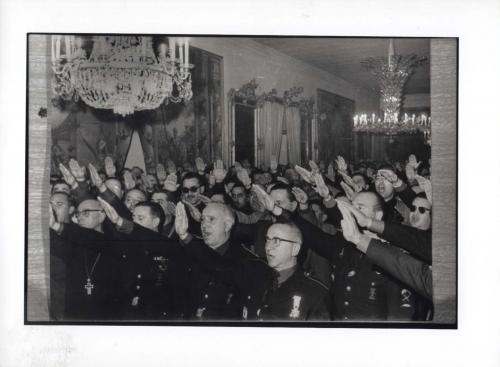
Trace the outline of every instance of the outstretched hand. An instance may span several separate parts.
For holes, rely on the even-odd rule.
[[[165,168],[163,164],[159,163],[156,168],[156,173],[159,183],[163,184],[163,183],[167,178],[167,174]]]
[[[242,168],[236,168],[237,178],[243,183],[244,187],[248,189],[251,186],[252,182],[246,169]]]
[[[196,222],[200,222],[201,220],[201,214],[200,210],[186,200],[182,200],[182,203],[186,206],[187,206],[189,211],[190,211],[191,216]]]
[[[85,181],[85,167],[80,165],[75,159],[70,159],[69,163],[69,167],[72,174],[76,180],[76,181],[81,182]]]
[[[255,193],[258,199],[264,206],[267,210],[274,213],[277,206],[276,206],[274,201],[270,195],[261,187],[259,185],[253,184],[252,189]],[[277,213],[278,216],[281,213]]]
[[[412,153],[409,157],[408,162],[413,168],[415,170],[417,170],[421,163],[422,162],[417,162],[416,156],[413,154]]]
[[[58,223],[56,217],[54,213],[54,210],[51,203],[49,203],[49,227],[52,229],[57,231],[58,227],[57,225]]]
[[[359,242],[361,235],[357,227],[356,221],[351,213],[345,206],[339,205],[339,209],[341,213],[343,218],[341,221],[342,232],[345,240],[356,244]]]
[[[341,208],[347,210],[353,215],[356,220],[356,221],[361,227],[368,228],[371,222],[371,219],[369,218],[359,210],[350,203],[343,201],[340,200],[336,202],[340,210]]]
[[[181,239],[183,239],[187,236],[188,232],[188,220],[187,215],[184,204],[180,202],[179,202],[176,207],[175,212],[175,229],[178,235]]]
[[[314,190],[324,199],[328,199],[331,196],[328,188],[324,181],[324,180],[321,174],[315,174],[314,176],[313,174],[314,182],[315,186],[313,186]]]
[[[311,168],[311,172],[314,174],[316,174],[320,173],[320,169],[316,163],[312,160],[310,160],[309,163],[309,167]]]
[[[345,160],[342,156],[338,155],[336,161],[337,167],[340,173],[341,172],[347,172],[348,168],[347,164]]]
[[[308,195],[301,188],[297,187],[293,187],[292,190],[292,192],[296,199],[298,203],[304,205],[308,203]]]
[[[424,191],[426,195],[428,201],[432,204],[432,185],[431,180],[419,175],[416,175],[415,177],[419,185]]]
[[[169,174],[164,182],[164,189],[170,192],[175,192],[179,186],[179,184],[177,184],[177,175],[174,173],[170,173],[172,174]]]
[[[75,177],[72,174],[61,162],[59,165],[59,169],[61,173],[63,176],[64,181],[72,188],[74,188],[77,184]]]
[[[136,182],[132,176],[131,172],[130,171],[126,171],[123,173],[124,185],[126,190],[130,190],[136,187]]]
[[[386,179],[390,183],[394,186],[397,186],[397,183],[400,181],[398,176],[397,176],[395,172],[389,169],[382,169],[378,171],[379,175]]]
[[[274,173],[275,172],[277,171],[278,165],[277,159],[275,155],[271,155],[270,160],[270,171]]]
[[[310,184],[314,184],[314,180],[312,176],[313,175],[312,172],[311,172],[300,166],[296,165],[295,166],[295,171],[301,176],[304,181]]]
[[[326,177],[327,177],[333,182],[335,182],[335,172],[334,168],[333,163],[330,162],[330,163],[327,168],[327,172]]]
[[[167,162],[167,170],[169,174],[174,174],[178,171],[177,170],[175,163],[170,159],[168,159]]]
[[[107,178],[108,177],[114,177],[116,173],[116,168],[114,164],[113,160],[110,156],[106,156],[104,160],[104,166]]]
[[[354,191],[351,187],[344,182],[342,181],[340,184],[344,191],[348,199],[351,201],[354,199],[355,192]]]
[[[224,167],[222,160],[218,159],[214,164],[214,168],[212,172],[212,173],[215,178],[216,182],[223,182],[227,174],[227,172]]]
[[[105,213],[108,218],[113,224],[117,224],[121,218],[117,212],[114,207],[100,197],[97,197],[97,198],[101,205]]]
[[[205,170],[206,166],[206,165],[202,158],[201,157],[197,157],[195,160],[195,164],[198,172],[199,173],[203,174]]]
[[[91,181],[94,186],[101,191],[105,191],[102,189],[105,189],[104,184],[104,183],[96,168],[90,163],[88,165]]]

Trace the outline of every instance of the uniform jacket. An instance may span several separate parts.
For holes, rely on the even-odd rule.
[[[291,276],[279,286],[275,286],[267,292],[262,305],[258,313],[260,320],[277,320],[282,321],[287,320],[291,321],[302,320],[329,320],[328,290],[327,287],[317,280],[311,277],[300,268],[297,268]]]
[[[332,281],[333,279],[332,289],[334,296],[332,315],[337,320],[412,320],[415,313],[415,298],[412,291],[395,279],[389,276],[373,263],[352,244],[344,239],[341,233],[330,235],[322,231],[296,215],[294,221],[301,230],[304,238],[303,246],[310,248],[330,261],[333,268]]]
[[[432,271],[429,265],[399,250],[399,249],[376,240],[371,240],[366,255],[371,261],[379,266],[401,281],[408,285],[418,293],[427,299],[432,301]]]
[[[190,261],[190,283],[191,287],[190,308],[189,317],[196,320],[254,320],[257,316],[257,310],[261,304],[266,290],[272,287],[274,276],[273,270],[253,253],[241,244],[228,241],[217,251],[210,248],[202,240],[194,239],[185,245],[186,253]]]

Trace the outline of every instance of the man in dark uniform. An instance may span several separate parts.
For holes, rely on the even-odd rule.
[[[358,251],[354,245],[343,238],[341,232],[331,236],[294,213],[288,213],[273,203],[272,198],[261,189],[259,195],[264,197],[266,208],[275,214],[290,218],[300,229],[304,238],[304,245],[329,260],[333,268],[333,278],[332,288],[334,296],[334,304],[332,312],[334,320],[411,320],[415,312],[414,298],[411,292],[394,279],[384,274],[381,270],[368,260],[364,254]],[[380,219],[383,214],[383,204],[379,196],[370,192],[361,192],[355,197],[356,205],[369,217]],[[327,201],[334,201],[323,181],[321,190],[318,182],[316,182],[320,195]]]
[[[103,199],[99,198],[106,214],[121,234],[111,249],[120,260],[120,283],[122,290],[121,317],[128,319],[177,319],[183,317],[185,296],[186,280],[185,264],[183,255],[183,251],[178,242],[170,240],[159,233],[159,229],[163,226],[164,214],[160,205],[152,202],[143,202],[136,205],[133,211],[133,222],[121,217],[113,207]],[[161,258],[163,263],[162,280],[158,279],[157,258]]]
[[[176,210],[176,230],[180,238],[185,244],[184,248],[191,263],[191,299],[189,313],[194,320],[252,320],[257,318],[257,311],[262,302],[265,291],[271,288],[274,280],[274,272],[265,263],[249,250],[242,245],[230,241],[230,233],[235,220],[234,215],[229,207],[221,203],[208,203],[202,213],[201,222],[201,232],[203,241],[194,238],[188,231],[189,225],[184,204],[178,203]]]
[[[307,275],[297,264],[297,258],[302,242],[302,235],[297,226],[290,222],[283,223],[276,223],[269,227],[266,238],[266,251],[268,264],[278,272],[277,285],[267,292],[262,306],[259,312],[259,320],[329,320],[328,301],[328,288],[319,281]]]

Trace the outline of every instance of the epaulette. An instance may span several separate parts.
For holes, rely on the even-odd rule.
[[[329,288],[321,281],[313,277],[308,273],[304,271],[303,273],[305,277],[309,280],[311,280],[316,283],[323,287],[325,290],[329,290]]]

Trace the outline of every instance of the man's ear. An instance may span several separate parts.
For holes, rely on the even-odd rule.
[[[103,223],[106,218],[106,215],[103,209],[100,213],[99,211],[99,223]]]
[[[375,219],[378,220],[382,220],[384,212],[383,214],[383,211],[379,210],[380,211],[376,211],[375,214]]]
[[[154,218],[153,218],[152,222],[154,227],[159,227],[160,222],[160,218],[156,217]]]
[[[205,189],[205,186],[200,186],[200,193],[203,194]]]
[[[231,230],[234,224],[232,221],[226,219],[225,221],[224,219],[224,229],[226,233],[229,233]]]
[[[292,211],[295,211],[297,207],[298,203],[297,201],[292,201],[291,206],[292,204]]]
[[[70,206],[69,209],[69,214],[70,216],[74,213],[75,209],[75,207],[74,206]]]
[[[292,246],[292,256],[294,257],[298,256],[299,250],[300,252],[301,244],[297,243],[293,243]]]

